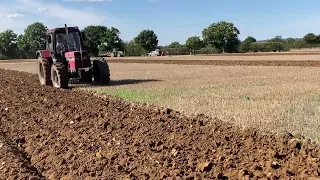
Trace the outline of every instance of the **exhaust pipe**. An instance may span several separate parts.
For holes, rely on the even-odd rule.
[[[69,45],[69,34],[67,25],[65,23],[65,28],[67,39],[67,41],[68,53],[70,48]]]

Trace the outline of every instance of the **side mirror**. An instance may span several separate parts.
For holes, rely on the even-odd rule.
[[[51,40],[51,36],[49,35],[47,35],[47,39],[48,43],[49,43],[53,42]]]

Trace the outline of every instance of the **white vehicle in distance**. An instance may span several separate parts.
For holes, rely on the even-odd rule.
[[[158,49],[155,49],[155,51],[150,51],[152,52],[148,53],[148,56],[163,56],[164,54],[164,52]]]

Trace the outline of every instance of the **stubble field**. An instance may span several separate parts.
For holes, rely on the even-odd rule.
[[[36,75],[1,70],[1,81],[2,104],[1,131],[6,134],[2,138],[17,142],[21,149],[30,159],[24,162],[32,167],[27,171],[35,176],[56,177],[106,177],[110,178],[141,177],[154,177],[151,179],[160,179],[166,177],[199,177],[224,178],[258,177],[281,178],[293,176],[316,177],[320,176],[319,161],[319,151],[308,143],[301,143],[293,138],[302,137],[298,134],[320,141],[320,91],[320,72],[318,67],[276,66],[214,66],[153,63],[146,64],[140,61],[133,63],[119,63],[119,60],[110,60],[111,77],[113,81],[109,87],[77,87],[72,89],[84,89],[116,96],[131,101],[144,102],[181,111],[184,115],[168,110],[161,111],[154,107],[134,107],[131,103],[107,97],[103,100],[82,93],[42,87],[38,88]],[[35,62],[23,63],[0,63],[0,68],[5,68],[36,73]],[[285,137],[278,137],[247,129],[251,127],[273,132],[288,132]],[[309,60],[316,61],[314,55],[299,55],[292,58],[301,61]],[[21,156],[14,155],[18,162],[23,161]],[[286,55],[281,55],[284,59],[278,61],[291,60]],[[208,116],[195,117],[194,114],[204,114]],[[236,125],[240,128],[230,126],[226,122]],[[239,61],[238,57],[233,57],[235,61]],[[243,132],[240,127],[246,127]],[[293,137],[290,133],[297,134]]]

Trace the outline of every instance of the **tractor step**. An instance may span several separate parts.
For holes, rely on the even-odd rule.
[[[69,81],[70,84],[76,84],[80,82],[78,78],[70,78]]]

